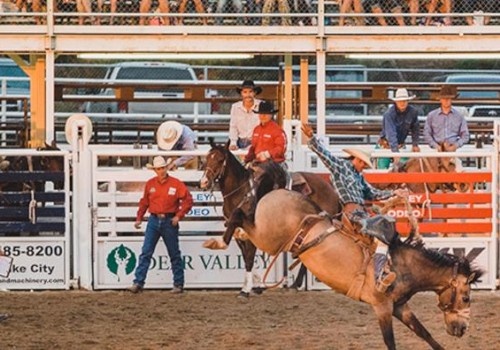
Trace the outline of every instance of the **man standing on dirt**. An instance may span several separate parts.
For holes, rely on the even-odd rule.
[[[394,195],[403,196],[409,195],[406,190],[398,189],[394,191],[387,191],[379,190],[370,185],[362,176],[362,170],[373,167],[369,154],[360,149],[352,148],[342,150],[351,156],[347,159],[340,158],[333,155],[326,149],[314,135],[312,127],[307,124],[302,124],[302,131],[309,140],[308,145],[311,150],[315,152],[331,173],[331,180],[339,196],[342,206],[342,211],[350,221],[361,226],[361,232],[364,233],[369,216],[365,208],[365,200],[379,200],[386,199]],[[375,237],[378,244],[374,256],[374,264],[376,287],[377,291],[384,294],[396,279],[397,275],[393,272],[384,273],[384,269],[387,259],[388,246],[382,240],[386,240],[383,233],[379,231]]]
[[[234,150],[245,148],[251,145],[251,139],[254,128],[259,124],[259,120],[258,116],[254,111],[259,105],[261,101],[254,97],[262,92],[262,88],[256,86],[252,80],[245,80],[240,87],[236,89],[243,99],[237,102],[232,105],[230,115],[230,123],[229,134],[230,144],[229,149]]]
[[[184,272],[179,244],[179,222],[189,211],[193,204],[192,196],[183,182],[167,174],[167,163],[162,156],[158,156],[153,159],[153,164],[147,164],[146,167],[155,171],[156,176],[147,181],[142,199],[140,201],[135,224],[135,229],[140,229],[142,220],[145,213],[149,209],[150,214],[146,228],[144,241],[138,265],[135,272],[134,284],[128,289],[133,293],[138,293],[143,289],[153,253],[160,237],[162,237],[167,249],[171,264],[173,275],[173,286],[172,293],[182,293],[184,286]]]

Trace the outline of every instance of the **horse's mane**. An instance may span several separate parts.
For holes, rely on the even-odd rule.
[[[452,267],[458,262],[458,273],[468,277],[474,273],[474,277],[471,283],[476,283],[485,272],[480,268],[471,264],[469,260],[455,256],[454,254],[442,253],[437,250],[427,248],[422,241],[417,241],[410,239],[404,241],[397,239],[391,246],[391,250],[395,252],[399,251],[410,250],[416,251],[430,262],[439,267],[447,268]]]

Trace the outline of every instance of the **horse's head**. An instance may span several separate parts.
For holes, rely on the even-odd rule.
[[[229,154],[229,150],[226,148],[215,144],[211,138],[210,143],[212,148],[211,148],[206,157],[206,161],[204,167],[204,172],[202,177],[200,181],[200,189],[210,189],[223,177],[227,163],[227,161]]]
[[[442,158],[438,158],[438,165],[439,167],[438,172],[453,173],[457,173],[457,158],[453,157],[444,157]],[[444,183],[441,187],[444,192],[448,190],[453,191],[457,190],[461,192],[466,192],[469,188],[469,183]],[[457,148],[457,145],[445,142],[438,145],[437,151],[441,152],[455,152]]]
[[[438,306],[443,313],[446,326],[447,333],[453,336],[462,337],[469,326],[471,298],[471,284],[476,283],[484,272],[479,269],[471,269],[469,261],[465,259],[459,259],[454,264],[451,277],[447,285],[446,285],[438,291]]]

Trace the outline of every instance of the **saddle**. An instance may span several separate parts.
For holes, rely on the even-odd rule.
[[[300,193],[305,196],[308,196],[313,192],[310,186],[304,176],[299,172],[294,172],[290,173],[292,181],[292,190],[296,192]]]

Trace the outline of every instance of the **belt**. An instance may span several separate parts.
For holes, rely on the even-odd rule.
[[[175,213],[165,213],[161,214],[155,213],[151,213],[151,216],[159,218],[159,219],[172,218],[175,216]]]

